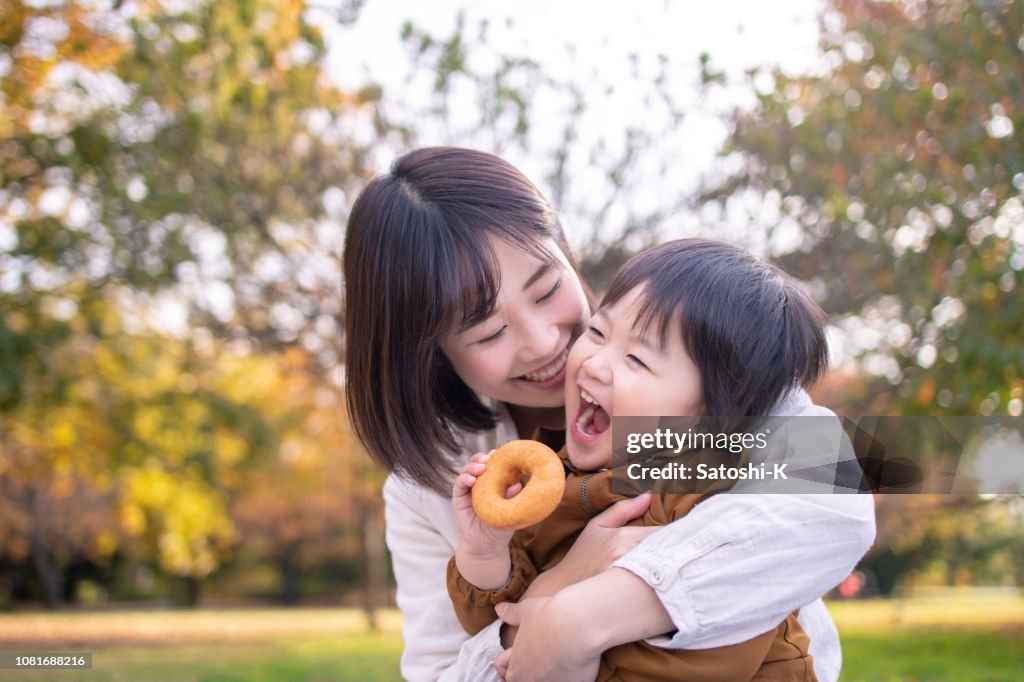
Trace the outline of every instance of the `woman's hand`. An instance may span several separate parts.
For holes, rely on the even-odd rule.
[[[597,675],[601,652],[588,648],[580,636],[589,628],[580,628],[581,614],[571,613],[571,605],[564,605],[549,597],[525,599],[515,604],[505,603],[497,605],[497,612],[505,623],[503,630],[515,632],[522,623],[529,620],[530,626],[521,638],[517,636],[515,646],[502,652],[495,661],[495,666],[500,677],[507,682],[548,680],[560,682],[591,682]]]
[[[617,502],[590,520],[565,557],[557,566],[539,575],[528,588],[522,599],[551,596],[563,588],[590,578],[608,569],[614,562],[627,553],[648,536],[659,530],[659,526],[643,527],[624,527],[625,523],[643,514],[649,508],[651,496],[647,494]]]
[[[626,569],[613,568],[587,580],[568,587],[552,597],[527,599],[518,603],[499,604],[495,609],[508,628],[518,627],[513,646],[500,654],[495,662],[496,669],[510,682],[555,680],[594,680],[602,653],[611,647],[664,634],[673,630],[674,625],[654,590]]]

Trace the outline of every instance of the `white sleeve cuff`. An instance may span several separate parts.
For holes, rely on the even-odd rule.
[[[500,628],[503,621],[497,620],[489,625],[465,642],[460,649],[457,661],[443,673],[437,682],[501,682],[494,664],[496,658],[503,650],[500,640]]]

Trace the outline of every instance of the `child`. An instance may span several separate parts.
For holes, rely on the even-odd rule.
[[[483,471],[487,455],[476,455],[455,482],[452,503],[462,539],[449,566],[448,589],[461,623],[471,634],[495,620],[494,603],[518,600],[534,577],[558,563],[589,519],[622,497],[611,493],[611,415],[705,415],[762,418],[793,389],[814,382],[827,365],[827,349],[820,310],[784,273],[727,244],[703,240],[681,240],[657,247],[632,258],[617,275],[589,327],[570,352],[566,369],[567,440],[561,455],[567,471],[566,489],[560,506],[544,522],[512,534],[488,529],[475,517],[469,498],[475,477]],[[815,680],[808,640],[793,613],[775,629],[736,645],[702,650],[664,650],[639,642],[613,647],[603,655],[597,679],[780,680]],[[634,524],[663,526],[686,514],[708,495],[655,494],[649,510]]]

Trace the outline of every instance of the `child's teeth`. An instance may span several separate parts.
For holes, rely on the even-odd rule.
[[[592,404],[584,409],[579,416],[576,423],[578,428],[581,430],[588,424],[596,409]]]
[[[587,402],[595,405],[599,404],[597,400],[592,396],[588,392],[581,388],[580,390],[582,399]]]

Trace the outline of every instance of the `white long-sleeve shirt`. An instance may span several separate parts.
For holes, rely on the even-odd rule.
[[[678,630],[671,636],[647,640],[653,645],[676,649],[700,649],[735,644],[776,627],[789,613],[800,608],[799,620],[809,636],[816,673],[822,682],[837,681],[842,659],[838,635],[820,597],[846,577],[874,540],[874,504],[870,495],[727,494],[711,496],[684,517],[654,533],[614,564],[637,574],[655,591]],[[455,616],[446,588],[446,566],[460,540],[449,500],[427,489],[391,476],[384,485],[386,534],[397,584],[397,602],[404,616],[401,672],[409,681],[498,680],[492,663],[501,650],[498,621],[470,638],[462,629]],[[466,438],[466,457],[518,437],[507,414],[493,431]],[[801,390],[779,407],[775,414],[796,415],[824,413]]]

